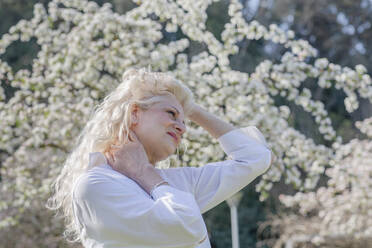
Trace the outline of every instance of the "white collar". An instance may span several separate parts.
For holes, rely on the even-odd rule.
[[[92,152],[94,153],[89,153],[89,159],[88,168],[92,168],[96,166],[98,166],[104,164],[108,164],[106,159],[104,155],[100,152]]]

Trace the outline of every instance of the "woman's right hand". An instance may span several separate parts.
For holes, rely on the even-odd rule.
[[[115,170],[123,174],[128,177],[132,178],[138,176],[138,174],[141,174],[143,167],[147,166],[151,166],[144,148],[142,144],[138,139],[134,132],[130,130],[129,136],[129,140],[123,144],[119,145],[112,145],[110,151],[105,154],[107,158],[109,165]]]
[[[153,186],[157,183],[163,180],[160,175],[156,172],[154,167],[149,161],[146,153],[144,148],[142,144],[138,139],[135,133],[130,129],[129,138],[130,140],[123,144],[118,146],[113,145],[111,150],[105,154],[109,164],[113,169],[130,178],[138,183],[148,194]]]

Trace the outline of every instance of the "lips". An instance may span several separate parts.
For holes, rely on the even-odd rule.
[[[178,139],[176,135],[175,134],[171,132],[167,132],[167,134],[168,134],[174,138],[176,142],[177,143],[178,143]]]

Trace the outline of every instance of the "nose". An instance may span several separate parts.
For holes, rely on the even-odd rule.
[[[178,122],[176,122],[174,128],[175,126],[175,128],[180,136],[182,136],[182,134],[186,131],[186,127],[184,123]]]

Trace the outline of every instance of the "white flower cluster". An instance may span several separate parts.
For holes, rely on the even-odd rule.
[[[307,217],[304,221],[297,221],[302,219],[301,216],[296,217],[292,216],[292,220],[298,219],[284,226],[284,232],[289,241],[298,236],[306,236],[305,242],[311,242],[317,245],[328,243],[332,243],[333,237],[338,237],[338,240],[348,240],[344,247],[349,247],[350,242],[357,243],[363,241],[367,242],[372,240],[372,160],[372,117],[361,122],[357,122],[357,127],[367,135],[369,140],[352,139],[349,143],[341,145],[337,150],[335,155],[331,162],[332,167],[326,169],[326,175],[330,178],[327,183],[327,187],[321,187],[316,192],[302,193],[298,193],[293,196],[281,196],[280,199],[285,205],[292,208],[299,207],[299,215]]]
[[[341,139],[336,135],[323,103],[313,100],[309,89],[298,90],[299,86],[308,78],[318,82],[321,87],[335,87],[344,91],[347,96],[345,104],[349,112],[358,107],[358,96],[372,100],[371,80],[363,66],[357,66],[354,70],[329,63],[326,59],[318,59],[312,64],[305,62],[316,55],[316,50],[303,40],[296,40],[292,31],[282,31],[276,24],[266,27],[255,21],[247,23],[242,14],[242,6],[238,0],[231,0],[228,11],[231,18],[221,35],[222,43],[206,28],[206,9],[213,1],[167,0],[154,0],[136,1],[139,6],[122,15],[113,12],[109,3],[100,7],[96,3],[83,0],[52,0],[46,9],[40,4],[35,5],[34,16],[31,20],[22,20],[0,39],[0,54],[4,54],[8,46],[18,40],[27,41],[34,37],[41,48],[32,65],[32,70],[20,70],[16,72],[4,61],[0,61],[0,82],[18,89],[10,99],[6,99],[3,88],[0,86],[0,140],[1,176],[0,226],[5,227],[30,218],[31,214],[25,214],[25,209],[34,213],[44,211],[44,202],[49,193],[49,186],[59,172],[63,160],[75,144],[75,140],[97,103],[118,84],[124,71],[131,67],[150,67],[158,71],[168,71],[191,88],[198,103],[230,122],[239,126],[256,125],[264,134],[277,157],[276,161],[257,186],[263,200],[267,197],[267,193],[281,178],[303,190],[313,189],[327,166],[333,166],[330,162],[336,148],[341,145]],[[260,63],[252,74],[231,70],[229,56],[240,51],[236,43],[244,39],[264,39],[281,45],[288,50],[277,65],[267,60]],[[186,148],[180,153],[181,161],[173,161],[176,166],[196,166],[226,158],[216,140],[212,141],[205,131],[191,124],[184,142]],[[286,106],[275,106],[273,99],[277,94],[295,103],[313,115],[321,133],[333,144],[332,148],[316,144],[289,125],[290,109]],[[191,57],[186,52],[191,40],[205,44],[207,50]],[[163,26],[167,32],[183,31],[185,38],[165,43],[163,39],[162,30]]]

